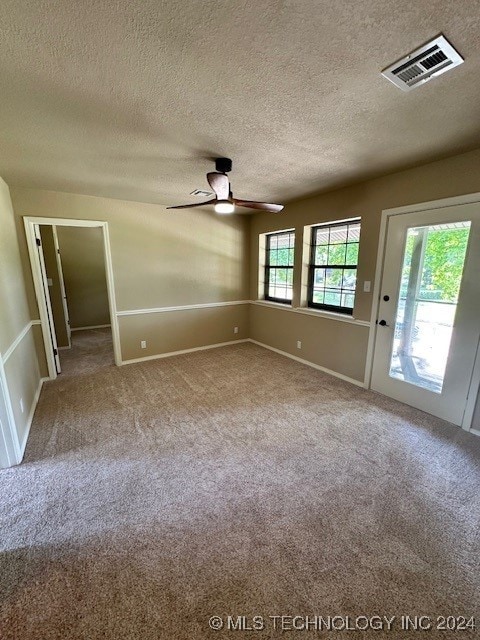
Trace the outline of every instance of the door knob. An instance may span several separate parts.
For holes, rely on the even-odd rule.
[[[378,322],[378,324],[381,326],[388,326],[387,322],[383,319]]]

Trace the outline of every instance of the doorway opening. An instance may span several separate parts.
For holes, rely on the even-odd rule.
[[[121,363],[110,248],[107,223],[92,221],[27,217],[24,221],[35,289],[39,309],[49,375],[52,380],[63,371],[65,375],[74,375],[80,371],[92,371],[101,366]]]

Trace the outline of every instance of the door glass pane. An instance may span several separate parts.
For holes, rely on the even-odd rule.
[[[404,256],[389,375],[393,377],[437,393],[441,393],[446,368],[470,229],[470,221],[411,228],[407,232]]]

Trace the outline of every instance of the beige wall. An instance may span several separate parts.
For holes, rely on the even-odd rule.
[[[36,332],[38,327],[30,327],[12,352],[11,348],[31,321],[27,300],[24,277],[19,250],[13,212],[8,187],[0,177],[0,351],[5,370],[9,396],[15,419],[18,440],[22,445],[27,429],[29,415],[33,407],[35,394],[40,382],[41,370],[39,358],[43,360],[44,354]],[[23,412],[20,407],[21,400],[23,404]],[[5,356],[10,352],[7,360]]]
[[[20,332],[31,319],[27,302],[22,267],[15,228],[14,216],[10,199],[9,189],[5,182],[0,178],[0,308],[1,312],[0,325],[0,352],[4,353],[15,339]]]
[[[254,216],[251,227],[250,293],[253,299],[258,298],[258,250],[259,234],[280,229],[296,228],[296,264],[294,276],[294,307],[300,302],[301,256],[304,226],[358,216],[362,217],[362,224],[358,270],[359,286],[355,302],[354,317],[364,321],[369,320],[372,303],[372,293],[363,293],[363,281],[370,280],[373,288],[381,213],[385,209],[480,191],[480,149],[471,152],[334,191],[291,203],[281,215],[261,214]],[[354,324],[345,324],[340,330],[332,320],[317,316],[307,322],[305,316],[281,310],[268,314],[255,308],[252,312],[250,325],[251,337],[264,343],[321,365],[358,380],[363,380],[368,331]],[[356,347],[350,350],[348,361],[343,354],[343,341]],[[279,332],[278,322],[288,323],[289,332]],[[297,339],[308,345],[299,352],[296,348]]]
[[[110,315],[104,259],[103,236],[102,229],[98,227],[86,228],[58,226],[57,231],[61,257],[71,328],[87,327],[110,324]]]
[[[249,216],[222,217],[203,210],[167,211],[163,206],[14,187],[12,194],[23,258],[28,263],[22,215],[107,221],[109,226],[117,307],[119,311],[127,311],[244,300],[248,298],[249,240]],[[242,336],[233,334],[232,318],[228,313],[216,315],[217,320],[205,325],[203,309],[179,311],[187,316],[190,329],[180,338],[175,335],[164,337],[166,315],[159,313],[149,314],[148,323],[145,313],[132,316],[120,321],[120,339],[123,358],[131,358],[161,353],[172,344],[178,350],[189,348],[189,344],[207,345],[225,341],[226,334],[233,340]],[[37,313],[33,285],[29,275],[28,282],[29,303],[33,313]],[[148,340],[148,348],[139,352],[140,340]],[[147,323],[149,336],[159,335],[161,340],[145,336]],[[243,308],[239,313],[238,324],[246,312]],[[176,332],[177,325],[170,325],[170,331]]]
[[[4,365],[13,412],[17,429],[17,436],[22,447],[27,435],[28,423],[31,412],[34,408],[35,395],[38,388],[41,376],[41,371],[36,352],[36,342],[34,334],[38,328],[33,326],[16,348],[12,355]],[[19,401],[23,400],[23,412]]]
[[[249,333],[249,304],[236,305],[160,313],[143,314],[136,316],[124,316],[120,318],[120,329],[122,337],[122,355],[125,361],[161,353],[167,353],[235,340],[248,338]],[[147,343],[147,349],[141,349],[138,336]],[[238,334],[234,334],[234,327],[238,327]]]
[[[69,343],[66,320],[64,311],[63,300],[63,296],[60,281],[60,276],[58,267],[56,251],[52,226],[41,225],[40,229],[43,252],[47,277],[51,282],[51,286],[49,283],[49,291],[57,343],[57,347],[68,347]]]
[[[318,339],[319,323],[318,318],[311,315],[289,311],[266,305],[251,305],[250,317],[251,337],[255,340],[311,362],[322,367],[359,381],[363,381],[364,367],[368,337],[368,327],[327,319],[322,322],[322,331],[329,333],[329,340]],[[301,341],[301,350],[296,347],[297,339]]]

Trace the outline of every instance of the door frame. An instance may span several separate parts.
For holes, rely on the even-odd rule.
[[[35,225],[79,227],[97,227],[102,229],[104,259],[112,334],[115,365],[121,366],[121,354],[113,271],[108,223],[103,221],[25,216],[23,218],[30,261],[36,297],[38,305],[44,345],[49,375],[50,379],[55,379],[57,376],[52,345],[49,337],[47,304],[43,292],[42,276],[35,237]]]
[[[480,192],[469,194],[382,210],[373,292],[370,326],[366,360],[364,386],[370,390],[373,367],[373,362],[377,328],[378,313],[383,273],[389,219],[393,216],[461,205],[465,204],[480,203]],[[480,390],[480,345],[478,346],[474,369],[469,388],[466,406],[461,428],[479,435],[479,433],[471,428],[477,397]]]

